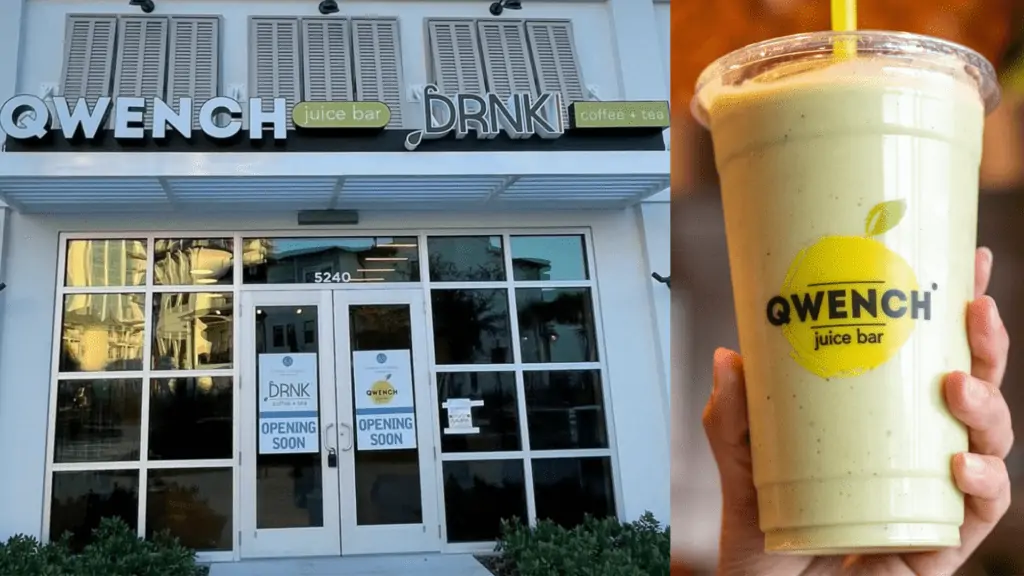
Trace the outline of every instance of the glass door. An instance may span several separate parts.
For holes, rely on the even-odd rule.
[[[422,290],[343,290],[335,292],[335,311],[341,470],[342,554],[414,552],[441,550],[433,429],[433,416],[426,345],[426,320]]]
[[[241,389],[240,480],[240,553],[243,558],[280,556],[335,555],[340,554],[338,466],[334,340],[334,324],[330,291],[304,291],[270,292],[243,292],[241,313],[243,354]]]

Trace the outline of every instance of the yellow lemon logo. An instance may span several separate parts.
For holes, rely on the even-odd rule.
[[[895,227],[907,210],[903,200],[895,200],[877,205],[868,214],[865,237],[847,236],[825,236],[799,254],[792,263],[779,294],[769,299],[766,310],[767,318],[772,325],[779,326],[792,347],[794,359],[807,370],[823,378],[854,376],[878,367],[893,357],[910,337],[918,320],[931,320],[931,292],[939,287],[933,283],[930,290],[921,290],[914,271],[902,257],[871,236],[878,236]]]
[[[398,392],[396,388],[387,380],[391,377],[390,373],[385,379],[376,381],[369,388],[366,393],[374,404],[379,405],[384,405],[390,403],[394,397]]]

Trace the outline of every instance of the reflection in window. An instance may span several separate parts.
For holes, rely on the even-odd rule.
[[[451,290],[447,289],[433,289],[431,293],[435,356],[436,364],[499,364],[512,362],[507,291],[502,289]]]
[[[251,284],[329,283],[348,282],[416,282],[420,280],[417,237],[368,237],[364,238],[248,238],[243,241],[243,282]]]
[[[64,372],[122,371],[142,369],[142,359],[144,324],[144,294],[71,294],[64,297],[59,371]]]
[[[93,530],[98,527],[101,519],[107,517],[121,518],[133,531],[138,528],[139,471],[115,470],[116,471],[57,472],[53,473],[50,515],[50,540],[58,540],[66,531],[72,535],[71,545],[74,550],[81,550],[89,541]]]
[[[183,238],[185,239],[156,239],[154,250],[154,269],[153,280],[156,285],[229,285],[233,283],[233,240],[229,238],[215,239]]]
[[[516,296],[522,358],[524,363],[546,363],[597,362],[597,355],[595,329],[591,297],[589,288],[521,288],[516,290]]]
[[[201,376],[199,377],[153,379],[150,385],[149,458],[155,460],[228,459],[232,457],[233,437],[232,417],[233,413],[232,391],[232,378]]]
[[[585,255],[583,237],[578,235],[567,236],[513,236],[510,240],[514,281],[567,281],[588,279],[587,260]]]
[[[228,293],[159,293],[153,296],[153,336],[152,367],[157,370],[231,369],[233,353],[233,295]]]
[[[616,516],[610,457],[585,457],[578,458],[536,459],[532,461],[536,514],[538,519],[548,519],[568,528],[580,525],[587,514],[599,518]]]
[[[485,461],[443,461],[445,510],[448,543],[493,541],[500,535],[500,521],[516,518],[524,523],[527,518],[526,493],[522,460],[489,460]]]
[[[140,452],[142,383],[140,379],[96,379],[92,380],[64,380],[58,382],[54,442],[54,462],[108,462],[138,460]]]
[[[100,239],[98,240],[70,240],[67,244],[64,286],[73,287],[93,287],[138,286],[145,284],[145,275],[147,260],[146,240]]]
[[[146,523],[146,537],[151,538],[160,531],[167,530],[185,546],[198,551],[223,551],[232,549],[233,470],[229,468],[200,469],[150,470],[148,476]]]
[[[599,370],[573,370],[548,372],[524,371],[524,385],[531,450],[607,448],[608,442]]]
[[[430,266],[430,282],[467,282],[500,281],[505,280],[504,260],[502,246],[502,238],[498,236],[437,236],[428,238],[428,255]]]
[[[521,449],[520,445],[515,376],[514,372],[455,372],[437,374],[438,396],[438,420],[442,430],[441,437],[442,453],[464,452],[510,451]],[[457,434],[445,433],[448,415],[442,404],[450,399],[465,399],[482,401],[484,405],[471,407],[472,426],[478,428],[479,432],[468,434]]]

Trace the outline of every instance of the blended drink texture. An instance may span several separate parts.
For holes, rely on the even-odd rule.
[[[965,328],[966,306],[973,296],[978,181],[985,111],[976,81],[965,73],[951,74],[952,67],[895,58],[867,56],[847,61],[807,61],[777,67],[738,86],[707,86],[699,93],[711,128],[722,190],[736,311],[746,376],[754,472],[762,527],[768,551],[813,554],[883,552],[957,546],[965,503],[951,476],[951,456],[969,448],[965,429],[948,412],[941,389],[944,376],[954,370],[970,371],[971,360]]]

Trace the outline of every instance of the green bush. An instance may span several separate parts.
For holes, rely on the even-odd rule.
[[[66,534],[60,540],[43,544],[31,536],[15,535],[0,545],[0,575],[7,576],[207,576],[208,568],[197,564],[194,551],[184,547],[167,533],[158,534],[151,540],[140,539],[132,529],[120,519],[104,518],[92,534],[91,541],[77,554],[70,549],[70,535]]]
[[[566,529],[550,521],[541,521],[534,527],[526,526],[516,520],[502,522],[502,535],[495,549],[501,555],[490,563],[496,574],[514,576],[668,576],[670,566],[670,541],[669,528],[661,526],[651,513],[647,512],[636,522],[622,523],[613,518],[597,519],[588,516],[581,525],[571,529]]]

